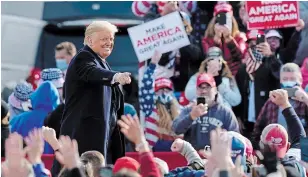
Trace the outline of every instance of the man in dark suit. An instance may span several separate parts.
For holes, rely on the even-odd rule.
[[[71,61],[66,74],[65,85],[65,105],[60,132],[60,135],[67,135],[77,140],[80,154],[90,150],[96,150],[102,153],[106,159],[107,163],[114,164],[117,159],[125,155],[125,146],[124,137],[119,128],[116,122],[123,113],[124,107],[124,99],[123,94],[118,85],[130,84],[130,73],[123,73],[112,71],[105,59],[112,53],[114,42],[114,36],[117,31],[117,27],[106,21],[94,21],[86,28],[85,35],[84,46]],[[57,174],[59,169],[53,169],[53,175]]]

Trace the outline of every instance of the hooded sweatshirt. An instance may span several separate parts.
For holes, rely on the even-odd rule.
[[[10,122],[11,128],[11,132],[16,132],[20,134],[24,137],[28,136],[28,134],[32,129],[36,128],[40,128],[44,125],[44,121],[47,115],[57,107],[60,103],[59,95],[57,90],[56,88],[51,82],[47,81],[47,82],[42,83],[38,89],[37,87],[37,90],[31,94],[30,98],[32,105],[33,110],[21,114],[17,116],[12,120]],[[49,144],[45,142],[44,154],[51,154],[54,152]]]
[[[210,145],[210,132],[218,127],[225,129],[228,131],[232,131],[239,132],[239,125],[237,120],[232,110],[218,103],[209,108],[208,113],[194,120],[190,117],[190,113],[193,107],[184,108],[178,118],[173,121],[172,130],[177,134],[184,134],[184,139],[192,144],[193,147],[197,150],[204,149],[205,145]]]

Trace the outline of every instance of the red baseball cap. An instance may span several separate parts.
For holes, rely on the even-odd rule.
[[[278,124],[270,124],[264,128],[261,135],[261,142],[264,144],[266,144],[272,147],[272,146],[275,147],[277,153],[277,157],[282,158],[284,157],[288,149],[288,134],[286,130],[282,125]]]
[[[123,169],[128,169],[133,171],[138,172],[138,171],[140,167],[140,163],[134,159],[130,157],[124,157],[117,159],[116,163],[114,165],[113,172],[114,174],[118,172]]]
[[[156,79],[155,82],[155,91],[156,93],[159,89],[166,88],[173,90],[173,84],[171,80],[167,78],[158,78],[160,79]]]
[[[247,157],[249,157],[253,155],[253,147],[251,142],[248,138],[244,137],[246,146],[246,151],[245,149]]]
[[[248,41],[249,40],[256,40],[257,39],[257,35],[264,35],[264,31],[260,30],[251,30],[249,31],[248,31],[246,35]]]
[[[216,87],[216,83],[212,75],[205,73],[201,73],[203,74],[199,74],[197,77],[197,87],[204,83],[207,83],[208,84],[212,87]]]
[[[220,13],[224,12],[226,13],[231,12],[233,15],[233,10],[232,6],[228,3],[224,1],[220,2],[217,2],[217,3],[214,8],[214,16],[215,16]]]

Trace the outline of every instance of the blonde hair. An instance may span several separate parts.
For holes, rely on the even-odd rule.
[[[166,131],[171,131],[172,122],[177,116],[178,118],[179,112],[179,104],[176,99],[174,99],[171,101],[171,105],[170,109],[171,115],[165,106],[164,104],[158,103],[156,104],[157,108],[158,116],[159,116],[158,127],[161,128],[168,130]]]
[[[84,45],[87,45],[88,43],[88,37],[96,33],[96,32],[105,31],[103,30],[109,31],[115,34],[115,33],[119,31],[118,30],[116,26],[107,21],[94,21],[86,28],[85,32]]]
[[[215,36],[214,25],[215,27],[216,17],[213,17],[208,25],[207,29],[206,29],[204,37],[209,38],[213,38]],[[237,23],[235,18],[232,15],[232,29],[231,36],[234,37],[240,33],[238,26],[238,23]]]
[[[222,73],[221,75],[222,77],[226,77],[230,79],[232,79],[233,78],[232,73],[229,67],[228,66],[227,62],[221,57],[221,59],[220,59],[222,63],[223,67]],[[199,70],[199,74],[204,73],[206,72],[207,64],[210,61],[209,58],[205,59],[200,65]]]
[[[55,51],[59,51],[64,49],[67,53],[68,55],[72,56],[76,55],[76,48],[74,44],[70,42],[62,42],[55,47]]]

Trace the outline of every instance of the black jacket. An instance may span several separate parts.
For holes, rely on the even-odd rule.
[[[276,57],[281,60],[282,64],[291,63],[289,62],[294,62],[299,44],[301,40],[300,32],[296,31],[292,34],[292,35],[286,47],[285,48],[281,48],[276,51]],[[296,61],[295,63],[299,65],[303,64],[301,63]]]
[[[124,106],[124,100],[122,92],[117,84],[111,84],[112,79],[117,72],[106,69],[98,55],[89,47],[85,45],[72,60],[67,70],[65,82],[65,104],[63,116],[63,121],[61,126],[60,135],[68,135],[72,138],[77,140],[80,154],[89,150],[96,150],[102,153],[107,160],[107,155],[112,157],[112,164],[119,158],[125,155],[125,146],[124,137],[115,121],[111,121],[111,109],[115,110],[117,120],[123,114]],[[109,146],[111,151],[112,152],[107,152]],[[109,129],[113,130],[109,135]]]
[[[48,115],[44,121],[44,126],[46,126],[54,129],[56,133],[57,139],[59,138],[61,123],[62,117],[64,110],[64,105],[63,103],[59,105],[58,106],[58,107]]]
[[[280,88],[279,75],[281,63],[275,56],[273,56],[264,59],[263,64],[259,68],[254,74],[255,94],[255,107],[256,119],[264,104],[268,100],[270,91]],[[234,108],[234,113],[245,123],[248,119],[249,87],[250,78],[246,70],[246,66],[244,63],[240,68],[236,76],[236,80],[242,97],[242,101],[239,105]]]

